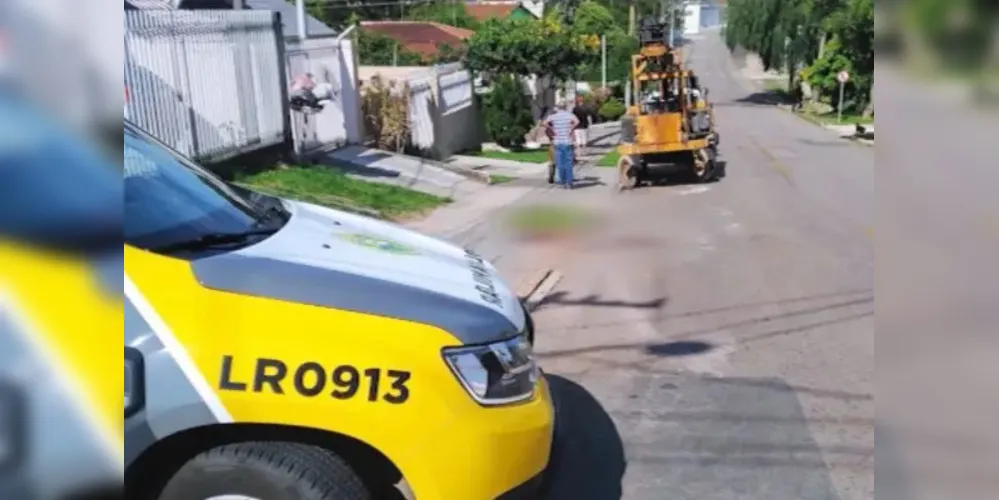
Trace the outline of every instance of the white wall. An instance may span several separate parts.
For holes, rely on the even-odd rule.
[[[701,7],[699,3],[692,5],[687,5],[685,8],[685,15],[684,34],[696,34],[700,32],[700,22]]]
[[[358,69],[363,81],[368,81],[372,76],[379,75],[387,82],[396,81],[407,85],[409,92],[410,145],[424,156],[437,159],[443,159],[463,150],[478,149],[482,143],[482,119],[474,98],[474,86],[470,73],[459,64],[449,64],[433,67],[390,67],[362,66]]]

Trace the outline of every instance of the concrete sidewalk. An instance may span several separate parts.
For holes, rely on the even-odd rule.
[[[476,172],[460,173],[453,168],[436,161],[360,146],[350,146],[327,153],[319,162],[326,161],[343,170],[350,176],[364,181],[391,184],[457,200],[475,195],[487,187],[485,176]]]

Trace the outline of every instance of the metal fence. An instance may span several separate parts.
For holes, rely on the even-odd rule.
[[[274,14],[267,11],[200,11],[151,10],[125,12],[125,85],[129,89],[126,114],[133,122],[186,155],[203,161],[216,161],[284,142],[286,130],[286,90],[283,84],[285,63],[280,56],[281,27]]]

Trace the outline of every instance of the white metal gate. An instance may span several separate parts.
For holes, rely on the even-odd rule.
[[[306,154],[324,148],[341,146],[347,142],[347,123],[344,107],[344,82],[339,42],[332,38],[308,39],[286,47],[286,57],[289,82],[307,75],[316,83],[315,92],[323,107],[321,111],[308,110],[291,112],[294,141],[296,154]]]

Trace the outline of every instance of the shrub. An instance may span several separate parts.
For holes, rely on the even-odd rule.
[[[625,105],[621,101],[615,98],[610,98],[600,107],[599,112],[600,115],[604,120],[611,121],[617,120],[626,113]]]
[[[380,76],[376,75],[362,91],[362,108],[366,129],[370,133],[378,148],[399,152],[403,151],[409,141],[410,134],[408,89],[394,81],[386,84]]]
[[[530,132],[534,125],[530,101],[524,93],[520,80],[515,76],[507,74],[501,75],[494,79],[491,91],[484,98],[484,116],[486,132],[491,139],[500,145],[505,147],[518,148],[524,145],[526,135]]]

